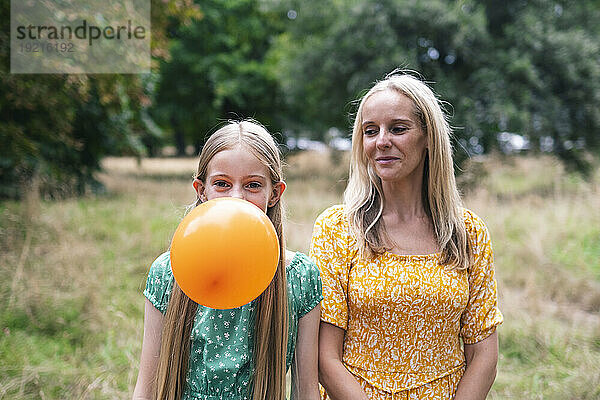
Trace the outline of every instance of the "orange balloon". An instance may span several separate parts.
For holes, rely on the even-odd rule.
[[[199,304],[216,309],[229,309],[241,306],[255,299],[267,288],[274,276],[279,260],[279,243],[275,229],[267,215],[255,205],[244,200],[232,198],[218,198],[203,203],[194,208],[181,222],[176,230],[172,240],[170,254],[172,271],[176,281],[186,295]]]

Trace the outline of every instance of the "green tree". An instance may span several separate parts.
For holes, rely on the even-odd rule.
[[[598,115],[600,90],[600,37],[598,23],[600,6],[599,2],[535,1],[511,0],[503,3],[489,0],[423,1],[414,0],[322,1],[276,1],[274,8],[294,10],[293,19],[288,21],[285,32],[279,36],[272,53],[279,66],[278,72],[290,113],[288,125],[297,130],[308,129],[318,138],[331,126],[348,132],[355,99],[377,79],[397,67],[415,70],[431,83],[443,99],[448,101],[459,149],[458,158],[474,153],[491,151],[498,146],[497,137],[500,132],[509,131],[528,137],[536,150],[548,146],[568,163],[581,170],[586,170],[585,152],[598,152]]]
[[[99,161],[105,155],[122,153],[141,154],[144,144],[149,147],[156,144],[156,130],[149,129],[150,123],[145,109],[149,106],[151,87],[146,81],[152,78],[136,75],[21,75],[8,73],[10,44],[8,27],[10,20],[9,2],[1,2],[0,7],[0,62],[2,69],[0,77],[0,198],[17,198],[32,187],[32,181],[37,181],[41,192],[49,197],[83,193],[100,187],[94,175],[100,168]],[[191,0],[155,0],[152,5],[153,53],[154,57],[163,57],[169,54],[165,50],[166,36],[162,33],[169,19],[188,21],[199,14],[197,8],[191,7]]]
[[[507,130],[527,135],[537,149],[546,146],[566,161],[568,165],[584,172],[591,167],[584,156],[590,152],[598,154],[600,143],[598,132],[600,128],[600,67],[600,31],[597,22],[600,18],[600,3],[592,1],[571,2],[563,1],[548,2],[539,0],[526,2],[516,1],[504,3],[505,11],[490,21],[490,31],[494,36],[498,55],[494,66],[497,70],[496,84],[492,91],[496,104],[496,111],[492,114],[499,130]],[[486,4],[486,10],[498,10],[498,4]]]
[[[281,4],[280,7],[296,7],[297,17],[288,23],[289,27],[278,39],[274,54],[280,64],[279,75],[291,110],[289,126],[308,127],[318,138],[331,126],[347,131],[354,111],[353,101],[367,88],[390,71],[399,67],[417,71],[433,84],[442,97],[454,104],[463,102],[462,97],[471,84],[468,79],[488,44],[484,17],[481,9],[464,6],[464,2],[432,1],[425,2],[384,0],[344,2],[331,0],[323,2],[307,1],[291,4]],[[456,106],[454,110],[459,120],[465,120]]]
[[[186,145],[191,144],[198,150],[206,134],[221,120],[244,117],[252,117],[267,125],[273,130],[278,130],[277,111],[280,102],[278,85],[272,66],[266,58],[273,34],[279,32],[278,15],[264,10],[256,0],[211,0],[202,2],[203,18],[188,25],[179,25],[174,28],[174,37],[170,46],[170,58],[161,63],[155,105],[152,114],[166,128],[172,130],[178,153],[184,155]]]

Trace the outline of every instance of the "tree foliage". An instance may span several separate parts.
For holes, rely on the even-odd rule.
[[[280,63],[279,74],[291,112],[290,126],[309,128],[320,133],[332,125],[348,132],[352,102],[377,79],[397,67],[418,71],[451,106],[452,121],[462,148],[471,154],[494,150],[499,132],[513,132],[529,138],[534,148],[549,147],[566,161],[581,170],[586,168],[584,151],[599,152],[598,138],[600,101],[600,40],[597,21],[600,16],[600,5],[593,1],[572,2],[562,1],[464,1],[370,0],[364,1],[281,1],[276,7],[294,9],[296,17],[280,37],[273,51]]]
[[[100,188],[94,174],[100,169],[99,161],[102,157],[109,154],[142,154],[145,145],[151,148],[156,142],[156,130],[149,129],[146,109],[149,105],[150,77],[141,75],[21,75],[8,73],[10,42],[8,34],[10,21],[9,2],[1,2],[0,7],[0,20],[3,28],[0,32],[0,61],[2,68],[0,75],[0,181],[0,197],[18,198],[33,186],[38,186],[42,194],[52,197],[83,193]],[[157,0],[152,3],[153,51],[155,57],[165,56],[166,35],[161,34],[170,18],[185,21],[196,15],[191,0]]]
[[[585,151],[597,152],[600,148],[598,133],[600,125],[600,49],[598,21],[600,17],[600,5],[596,2],[586,1],[578,2],[576,7],[572,2],[550,2],[538,0],[527,2],[508,2],[507,7],[514,3],[501,21],[495,20],[499,27],[493,30],[498,50],[498,73],[496,77],[496,89],[493,93],[498,109],[495,118],[500,129],[521,132],[529,137],[538,148],[545,143],[571,166],[583,171],[590,167],[584,156]]]
[[[253,117],[270,126],[272,130],[277,130],[279,91],[278,83],[272,71],[273,67],[266,58],[273,36],[279,32],[277,15],[261,8],[256,0],[211,0],[201,2],[203,18],[190,24],[176,27],[170,49],[171,57],[160,64],[160,79],[156,92],[156,99],[153,114],[166,129],[172,130],[179,154],[184,155],[186,144],[193,144],[198,150],[205,136],[219,120]]]
[[[530,140],[533,150],[555,152],[572,167],[584,172],[589,169],[588,154],[600,154],[600,23],[600,4],[595,0],[529,0],[301,0],[152,0],[152,41],[153,73],[146,75],[17,75],[7,73],[9,54],[9,2],[0,2],[0,58],[3,68],[0,77],[0,197],[17,197],[34,181],[41,182],[41,191],[51,196],[69,193],[83,193],[96,186],[94,176],[101,158],[108,154],[154,155],[166,140],[175,143],[181,155],[190,144],[199,148],[205,136],[220,120],[253,116],[274,131],[323,139],[331,127],[348,133],[357,98],[378,79],[398,66],[419,72],[449,104],[458,159],[498,148],[498,135],[503,132],[518,134]]]

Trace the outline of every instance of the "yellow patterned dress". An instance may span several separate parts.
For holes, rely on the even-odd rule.
[[[477,343],[492,334],[503,319],[497,305],[496,282],[494,276],[493,255],[489,234],[483,221],[469,210],[464,210],[464,219],[468,235],[474,247],[475,263],[469,270],[462,271],[452,270],[439,264],[440,254],[416,255],[398,255],[387,252],[372,260],[359,258],[354,248],[343,206],[338,205],[325,210],[316,221],[313,234],[310,255],[319,267],[323,284],[322,320],[344,329],[343,363],[359,382],[370,399],[452,399],[464,371],[465,361],[461,340],[467,344]],[[322,399],[328,399],[326,393],[322,390]]]

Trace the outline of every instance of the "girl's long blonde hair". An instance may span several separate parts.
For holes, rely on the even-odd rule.
[[[393,90],[411,99],[414,105],[414,115],[420,123],[423,131],[427,136],[428,150],[425,161],[423,176],[422,197],[425,210],[432,222],[439,247],[442,253],[441,262],[459,269],[468,268],[472,262],[471,246],[468,242],[465,224],[463,218],[462,202],[456,185],[450,139],[452,132],[440,102],[427,84],[407,73],[394,71],[383,80],[376,83],[361,99],[353,126],[351,162],[349,181],[344,194],[344,203],[352,234],[356,241],[359,254],[371,258],[384,252],[390,242],[382,222],[382,216],[384,203],[381,179],[376,174],[363,151],[362,112],[364,104],[374,93],[386,90]]]
[[[285,266],[285,247],[283,231],[283,207],[280,200],[275,205],[268,207],[267,214],[274,226],[279,239],[280,253],[279,263],[274,277],[267,289],[257,299],[255,309],[253,356],[254,373],[252,400],[285,400],[286,378],[286,361],[288,330],[288,302]],[[184,390],[190,352],[190,336],[198,305],[182,292],[175,281],[165,316],[156,385],[156,399],[161,400],[180,400]],[[282,165],[278,148],[272,137],[263,126],[253,121],[246,120],[239,122],[231,122],[216,131],[206,142],[199,157],[199,164],[195,178],[205,182],[209,161],[219,152],[241,145],[256,156],[270,170],[270,177],[273,184],[282,181]],[[194,205],[202,203],[199,198]]]

